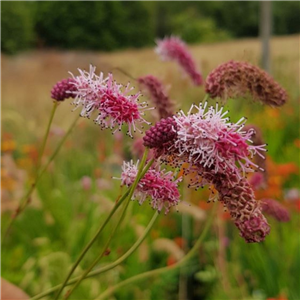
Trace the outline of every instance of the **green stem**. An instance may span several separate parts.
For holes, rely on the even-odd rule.
[[[141,274],[139,274],[121,282],[108,289],[95,300],[99,300],[107,298],[122,287],[128,284],[157,275],[161,275],[162,274],[178,268],[185,264],[187,261],[197,253],[197,251],[206,235],[212,223],[216,205],[215,206],[212,213],[211,214],[209,219],[206,223],[204,228],[200,236],[192,248],[188,253],[188,254],[181,259],[181,260],[174,264],[170,266],[164,267],[146,272]]]
[[[209,94],[206,94],[202,102],[204,102],[209,101],[207,100],[211,97],[210,96]]]
[[[54,116],[54,115],[59,104],[59,102],[58,101],[54,101],[53,107],[51,112],[50,117],[43,140],[39,153],[37,165],[36,170],[37,175],[38,175],[41,162],[42,158],[45,148],[49,133],[50,129]]]
[[[72,123],[68,130],[49,159],[47,163],[41,171],[37,174],[35,179],[33,183],[31,185],[29,189],[22,199],[20,201],[19,205],[16,210],[14,215],[11,218],[7,227],[6,232],[5,231],[3,242],[8,235],[8,234],[15,220],[21,212],[23,212],[27,206],[30,202],[30,197],[35,188],[37,184],[40,180],[42,176],[47,169],[50,164],[54,159],[60,150],[65,141],[72,131],[76,124],[79,118],[79,115]],[[47,132],[48,132],[48,128],[50,128],[50,120],[47,128]],[[53,118],[54,117],[50,118],[52,120]],[[42,155],[42,151],[41,154],[39,155]],[[39,168],[40,170],[40,165]]]
[[[88,269],[83,273],[81,277],[75,284],[66,294],[63,299],[68,299],[70,296],[79,285],[86,276],[94,267],[104,255],[105,254],[110,243],[113,237],[117,231],[119,227],[122,222],[129,204],[135,190],[139,181],[148,155],[149,149],[150,148],[146,148],[140,165],[139,168],[136,178],[130,189],[130,192],[121,215],[116,225],[112,231],[109,238],[104,247],[102,252],[100,254],[94,261]],[[67,280],[68,281],[69,277]]]
[[[122,256],[114,262],[97,270],[91,272],[84,278],[86,279],[100,274],[112,269],[117,266],[119,265],[131,255],[141,244],[143,242],[153,226],[159,214],[157,211],[152,218],[150,222],[144,232],[129,250]],[[42,298],[58,290],[62,285],[58,285],[42,293],[31,298],[30,300],[37,300]],[[78,281],[81,277],[82,276],[78,276],[68,281],[67,285],[69,285],[74,283]]]
[[[65,286],[66,286],[69,279],[87,252],[96,240],[107,224],[122,202],[125,200],[129,193],[130,189],[126,191],[126,192],[119,200],[119,201],[115,203],[115,205],[108,216],[107,217],[104,222],[97,231],[93,238],[91,240],[86,246],[81,253],[72,267],[63,283],[60,288],[54,300],[58,299]]]

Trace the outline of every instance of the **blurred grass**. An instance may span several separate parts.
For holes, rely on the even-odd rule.
[[[94,233],[121,192],[118,181],[110,178],[120,176],[122,160],[132,158],[130,150],[132,139],[119,135],[117,140],[108,132],[102,131],[89,120],[83,119],[79,123],[64,148],[45,174],[32,198],[32,204],[17,220],[8,240],[2,247],[2,276],[18,285],[31,295],[39,293],[61,282],[83,247]],[[203,99],[204,90],[192,86],[187,78],[183,78],[176,65],[159,61],[152,48],[111,53],[75,52],[31,52],[13,57],[2,56],[2,147],[2,208],[2,231],[10,216],[10,211],[14,208],[33,173],[36,160],[35,154],[42,139],[51,108],[50,90],[57,81],[69,76],[68,70],[76,74],[76,68],[87,68],[90,63],[96,65],[99,72],[113,71],[117,79],[125,83],[129,78],[112,68],[119,66],[134,77],[152,74],[161,78],[166,85],[170,84],[170,94],[180,108],[186,109],[193,102],[197,103]],[[118,292],[117,299],[173,299],[183,292],[177,283],[185,276],[188,295],[194,299],[265,299],[282,295],[290,300],[300,299],[300,293],[297,281],[300,275],[299,240],[299,212],[294,201],[286,202],[293,219],[288,223],[271,222],[272,229],[264,244],[248,245],[239,237],[236,229],[231,222],[216,223],[199,254],[187,270],[185,275],[177,273],[143,282]],[[269,193],[283,203],[286,189],[299,188],[299,174],[292,171],[287,174],[275,172],[284,163],[290,162],[299,167],[299,36],[272,38],[272,68],[274,78],[286,88],[290,96],[289,102],[280,109],[271,108],[243,99],[232,100],[226,105],[230,110],[231,120],[236,121],[242,116],[247,116],[248,122],[260,126],[268,146],[269,159],[274,165],[270,180],[275,181],[280,192],[276,195],[272,184]],[[170,253],[155,252],[151,246],[153,238],[166,237],[177,242],[182,235],[188,248],[202,227],[202,222],[189,218],[187,235],[182,233],[182,214],[172,213],[166,217],[161,216],[142,248],[120,266],[104,275],[86,280],[70,299],[93,299],[109,286],[138,273],[149,269],[166,265],[172,257]],[[230,59],[245,60],[258,65],[260,45],[258,40],[252,39],[208,45],[191,46],[191,50],[197,63],[201,64],[205,76],[217,65]],[[122,255],[138,237],[138,228],[146,226],[153,212],[147,204],[140,206],[133,202],[130,207],[128,215],[119,235],[112,242],[110,255],[104,258],[100,265],[114,260]],[[51,154],[60,137],[60,130],[66,130],[79,111],[71,112],[72,107],[65,100],[60,106],[54,119],[53,130],[46,148],[45,159]],[[223,226],[229,243],[223,258],[227,266],[224,274],[218,263],[218,226]],[[108,227],[80,265],[81,269],[85,269],[102,249],[103,242],[112,228]],[[186,201],[199,205],[207,200],[207,190],[200,192],[184,192]],[[84,175],[92,178],[92,187],[88,190],[82,189],[81,180]]]

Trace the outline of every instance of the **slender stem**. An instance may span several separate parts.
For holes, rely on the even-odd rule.
[[[58,101],[54,101],[53,107],[51,112],[50,117],[43,140],[39,153],[37,165],[36,170],[37,175],[38,175],[41,162],[42,158],[45,148],[48,137],[50,130],[51,125],[55,114],[55,112],[59,104],[59,102]]]
[[[203,102],[209,101],[207,100],[211,97],[210,96],[209,94],[205,94],[205,98],[204,96]]]
[[[181,259],[181,260],[174,264],[170,266],[160,268],[143,273],[132,277],[109,288],[96,299],[97,300],[105,299],[114,293],[122,287],[128,284],[130,284],[137,281],[148,278],[155,275],[160,275],[162,274],[178,268],[185,264],[188,260],[196,254],[198,249],[206,235],[212,223],[216,205],[214,205],[214,207],[213,211],[210,216],[209,220],[207,221],[203,230],[201,234],[196,242],[192,248],[188,253],[188,254]]]
[[[126,76],[133,80],[137,81],[137,79],[135,78],[127,72],[121,68],[119,67],[114,67],[113,69],[117,70],[124,74]]]
[[[146,148],[140,165],[139,168],[136,178],[130,189],[130,192],[121,215],[116,225],[112,231],[108,240],[103,248],[103,250],[100,254],[94,261],[88,269],[83,273],[81,277],[75,284],[66,294],[63,299],[68,299],[70,296],[79,285],[81,282],[86,276],[94,267],[98,262],[105,254],[110,243],[121,223],[124,217],[130,201],[132,197],[138,183],[140,179],[140,175],[141,175],[148,155],[149,149],[150,148]],[[68,278],[66,282],[67,282],[69,278]]]
[[[122,256],[112,263],[105,266],[97,270],[91,272],[84,278],[86,279],[90,277],[98,275],[112,269],[117,266],[119,265],[131,255],[141,244],[145,239],[153,226],[156,220],[159,215],[160,214],[156,211],[150,222],[144,232],[129,250]],[[42,298],[58,290],[62,285],[62,284],[51,288],[51,289],[33,297],[29,300],[37,300]],[[67,285],[73,284],[74,283],[79,280],[81,276],[78,276],[68,281]]]
[[[96,233],[91,240],[86,246],[81,253],[72,267],[57,294],[54,300],[58,299],[65,286],[66,286],[69,279],[87,252],[96,240],[107,224],[122,202],[125,200],[129,193],[130,189],[128,189],[124,195],[120,198],[118,202],[116,202],[113,208],[110,213],[107,217],[104,222],[99,228]]]
[[[11,218],[7,227],[3,240],[3,242],[8,235],[8,234],[15,220],[22,211],[24,211],[27,206],[30,202],[30,197],[35,188],[37,184],[40,180],[42,176],[47,169],[50,164],[54,159],[59,152],[62,146],[72,131],[76,124],[79,118],[79,115],[72,123],[68,130],[62,139],[44,167],[36,176],[35,180],[34,181],[27,192],[21,200],[16,210],[15,209],[15,213]],[[40,165],[39,168],[40,170]]]

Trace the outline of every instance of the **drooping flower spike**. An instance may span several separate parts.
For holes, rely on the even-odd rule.
[[[148,197],[152,208],[157,210],[160,212],[164,209],[166,215],[170,210],[170,208],[177,205],[180,201],[180,194],[178,190],[178,184],[182,179],[173,180],[173,172],[165,172],[164,170],[160,170],[150,169],[139,182],[135,191],[133,195],[134,199],[138,199],[140,205],[144,202]],[[131,186],[135,180],[138,172],[138,161],[135,165],[132,161],[130,162],[124,162],[122,168],[121,181],[122,185]]]
[[[269,215],[276,219],[277,221],[282,222],[286,222],[290,221],[290,214],[288,210],[282,204],[275,200],[271,199],[261,199],[260,202],[262,207],[262,211],[268,215]]]
[[[90,66],[90,72],[79,70],[80,74],[79,76],[73,76],[77,90],[76,94],[76,98],[73,103],[77,107],[82,105],[81,116],[90,118],[93,112],[97,111],[98,115],[94,121],[103,128],[115,129],[114,132],[121,129],[122,126],[125,122],[128,126],[128,135],[132,137],[132,132],[137,130],[141,132],[144,124],[151,124],[143,118],[145,111],[151,109],[146,102],[139,103],[140,93],[130,94],[133,89],[129,83],[124,87],[113,80],[113,74],[109,74],[105,79],[102,72],[99,76],[95,74],[95,67]],[[141,123],[141,129],[136,125]]]
[[[163,85],[160,81],[159,79],[152,75],[148,75],[143,77],[139,77],[137,80],[143,90],[144,88],[148,93],[154,104],[158,112],[159,118],[160,119],[169,117],[173,115],[174,115],[174,105],[171,100],[167,94],[165,89]]]
[[[166,37],[161,40],[157,40],[157,46],[155,50],[160,56],[163,60],[172,60],[176,61],[186,74],[190,76],[194,84],[198,86],[203,84],[203,80],[202,75],[196,66],[196,64],[191,55],[186,45],[180,38],[171,36],[172,37]]]
[[[267,105],[274,106],[283,106],[287,101],[287,93],[270,75],[258,67],[245,62],[234,61],[230,61],[220,65],[210,73],[206,79],[205,85],[205,89],[211,98],[219,97],[225,100],[231,97],[243,97],[250,93],[254,101],[259,101]]]

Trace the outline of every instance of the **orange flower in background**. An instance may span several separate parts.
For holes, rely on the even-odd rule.
[[[268,298],[265,300],[288,300],[288,298],[282,295],[280,296],[279,296],[275,298]]]
[[[9,133],[3,133],[1,143],[1,149],[2,153],[7,152],[11,152],[15,150],[16,148],[16,143],[13,139],[13,136]]]
[[[294,140],[294,145],[298,148],[300,149],[300,139],[298,138]]]
[[[171,254],[167,259],[167,266],[170,266],[176,263],[177,261]]]
[[[35,145],[27,144],[22,146],[22,151],[25,155],[29,155],[28,156],[33,162],[37,162],[39,153],[37,147]]]
[[[173,239],[176,244],[182,249],[184,248],[186,244],[186,240],[182,237],[178,236],[180,237],[176,237]]]
[[[263,189],[256,190],[255,193],[257,199],[266,198],[273,198],[277,199],[279,198],[283,198],[283,185],[289,177],[290,175],[294,174],[298,174],[299,169],[296,164],[292,162],[290,163],[276,164],[268,155],[267,160],[267,167],[268,173],[267,188]]]

